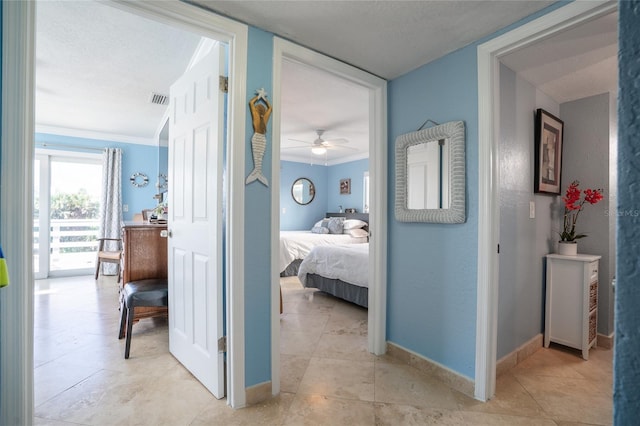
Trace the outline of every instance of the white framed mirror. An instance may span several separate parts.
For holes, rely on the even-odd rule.
[[[396,186],[395,215],[397,220],[403,222],[462,223],[466,222],[465,195],[465,127],[463,121],[454,121],[399,136],[396,140],[395,157],[396,169]]]

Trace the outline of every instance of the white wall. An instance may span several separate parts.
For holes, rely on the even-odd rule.
[[[554,251],[554,245],[557,240],[557,217],[553,216],[559,197],[533,194],[534,172],[534,133],[535,111],[539,107],[557,116],[559,107],[552,99],[518,76],[506,66],[501,66],[500,73],[500,180],[499,184],[500,198],[500,266],[497,357],[502,358],[544,330],[544,256]],[[530,218],[529,210],[532,200],[535,204],[535,218]]]

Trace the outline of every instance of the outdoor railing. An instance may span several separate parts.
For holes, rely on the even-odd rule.
[[[50,259],[51,269],[59,270],[62,269],[76,269],[89,267],[94,264],[98,245],[99,223],[99,219],[52,219],[50,222],[50,232],[49,239]],[[34,224],[34,253],[37,257],[40,246],[38,239],[39,226],[36,221]]]

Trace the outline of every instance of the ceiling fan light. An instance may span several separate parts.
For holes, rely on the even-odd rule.
[[[314,155],[324,155],[327,151],[327,149],[325,147],[321,146],[313,146],[311,150]]]

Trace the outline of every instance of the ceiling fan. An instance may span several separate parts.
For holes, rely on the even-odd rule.
[[[289,139],[290,141],[299,142],[311,145],[311,152],[315,155],[322,155],[326,154],[327,150],[339,147],[339,148],[354,149],[349,147],[340,146],[349,142],[346,138],[338,138],[327,140],[323,139],[322,136],[326,130],[322,129],[318,129],[314,131],[317,133],[317,138],[312,142],[294,139]],[[296,147],[285,148],[287,149],[308,148],[307,147]]]

